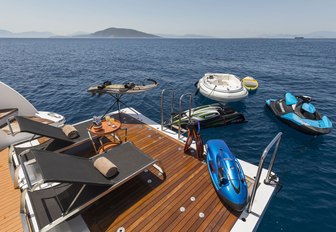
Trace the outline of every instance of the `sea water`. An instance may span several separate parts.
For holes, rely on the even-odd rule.
[[[308,39],[301,40],[287,39],[0,39],[0,80],[22,93],[39,110],[53,111],[64,115],[69,123],[91,118],[95,115],[101,115],[114,103],[111,96],[91,97],[87,90],[89,86],[102,83],[107,80],[113,83],[141,82],[145,78],[155,79],[160,83],[159,87],[147,92],[122,97],[123,103],[138,110],[153,120],[160,122],[160,94],[162,89],[175,89],[177,98],[184,93],[195,93],[194,83],[206,72],[216,72],[231,73],[240,77],[251,76],[257,79],[260,87],[256,93],[250,95],[244,102],[231,104],[248,118],[248,123],[206,129],[200,131],[204,141],[217,138],[224,139],[234,154],[239,158],[258,165],[262,151],[279,131],[283,132],[282,142],[274,167],[283,187],[272,200],[259,227],[259,231],[336,231],[336,128],[329,135],[311,136],[300,133],[277,120],[265,107],[265,100],[271,98],[277,99],[283,97],[285,92],[289,91],[296,95],[307,95],[311,96],[317,109],[323,114],[328,116],[335,125],[336,105],[335,95],[336,91],[336,40]],[[199,94],[193,98],[193,106],[214,103]],[[183,107],[188,107],[186,99]],[[168,99],[165,108],[169,109]]]

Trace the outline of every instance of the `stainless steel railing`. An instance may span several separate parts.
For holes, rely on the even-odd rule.
[[[192,94],[190,93],[185,93],[187,94],[183,94],[180,98],[179,105],[179,118],[178,135],[178,139],[180,139],[181,129],[181,121],[182,107],[182,103],[183,99],[185,96],[189,96],[189,109],[188,120],[189,124],[191,120],[191,116],[192,100]]]
[[[275,159],[278,152],[279,145],[281,140],[282,132],[279,132],[268,145],[263,152],[261,157],[260,160],[258,169],[253,188],[252,190],[251,199],[249,203],[248,209],[248,213],[250,213],[252,208],[257,189],[261,174],[263,166],[264,161],[269,152],[271,148],[275,145],[275,148],[269,165],[268,170],[266,177],[264,181],[265,184],[270,184],[272,178],[271,175],[272,170]]]
[[[172,93],[171,100],[170,109],[171,107],[170,117],[170,121],[169,123],[171,127],[171,129],[173,128],[172,123],[173,116],[175,115],[174,112],[174,106],[175,94],[175,90],[171,89],[163,89],[161,92],[161,130],[163,130],[165,125],[164,120],[164,96],[165,92],[170,92]],[[181,121],[182,107],[183,99],[185,96],[189,96],[189,112],[188,119],[190,123],[191,118],[192,98],[193,95],[191,93],[187,93],[182,95],[181,95],[179,103],[179,115],[178,132],[178,139],[180,139],[181,135]]]
[[[168,93],[168,91],[172,93],[171,102],[171,109],[170,116],[171,114],[170,121],[170,125],[172,122],[172,118],[174,114],[174,102],[175,94],[175,90],[169,89],[163,89],[161,92],[161,130],[163,130],[164,124],[164,94],[167,90]]]

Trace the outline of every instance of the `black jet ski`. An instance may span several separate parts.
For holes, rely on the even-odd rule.
[[[214,103],[216,104],[206,105],[202,106],[191,109],[191,121],[199,121],[201,128],[213,127],[227,125],[237,123],[241,123],[246,121],[244,115],[238,112],[232,108],[223,105],[219,103]],[[186,128],[189,120],[189,110],[182,112],[181,117],[181,127]],[[179,116],[178,114],[173,117],[172,125],[178,126],[179,122]]]
[[[278,100],[270,99],[266,101],[266,104],[270,109],[276,116],[278,118],[292,127],[300,131],[305,133],[314,135],[325,134],[330,133],[332,128],[332,124],[327,116],[323,116],[316,110],[314,106],[311,102],[311,97],[307,96],[295,96],[289,92],[285,94],[285,98]]]

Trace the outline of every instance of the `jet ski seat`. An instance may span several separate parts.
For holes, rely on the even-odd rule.
[[[307,119],[314,120],[320,120],[321,118],[317,115],[315,107],[310,103],[303,103],[301,108],[301,112],[303,116]]]
[[[303,102],[302,107],[303,110],[312,114],[314,114],[316,111],[315,107],[310,103],[304,103]]]
[[[285,98],[286,104],[287,106],[291,106],[293,110],[294,111],[296,107],[296,105],[298,102],[297,98],[292,94],[288,92],[288,93],[285,94]]]
[[[292,94],[288,92],[288,93],[285,94],[285,98],[286,104],[287,105],[289,106],[297,103],[298,102],[295,96]]]

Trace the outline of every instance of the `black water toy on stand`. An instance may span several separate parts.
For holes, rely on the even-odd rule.
[[[101,118],[105,118],[103,117],[112,109],[114,105],[117,105],[117,109],[119,113],[119,119],[122,123],[120,110],[121,108],[121,104],[133,111],[135,114],[139,114],[136,111],[126,105],[121,99],[124,95],[129,94],[134,94],[144,92],[152,89],[158,86],[159,84],[158,82],[152,79],[146,78],[148,79],[144,79],[141,83],[137,84],[133,83],[134,82],[129,82],[122,84],[115,84],[110,81],[105,81],[103,84],[90,86],[87,91],[92,94],[92,96],[96,95],[100,96],[104,94],[107,94],[113,97],[115,100],[111,106],[109,107]]]

